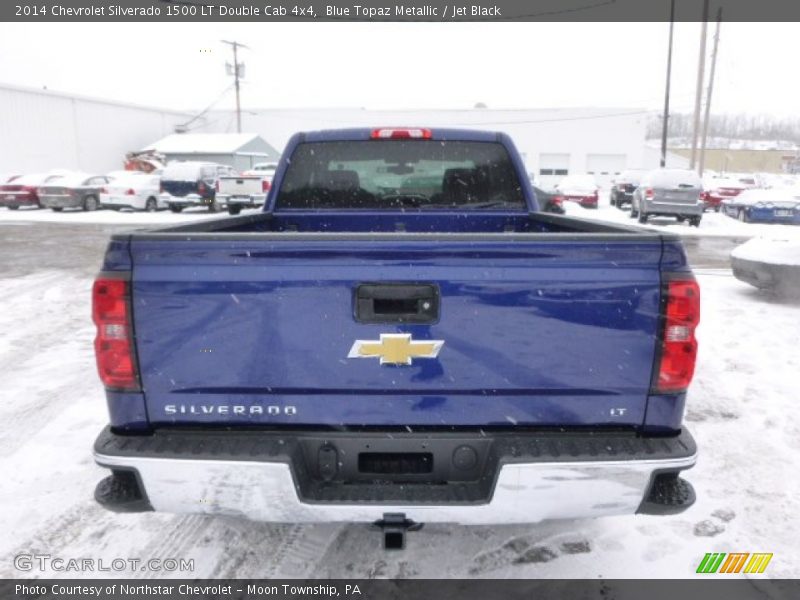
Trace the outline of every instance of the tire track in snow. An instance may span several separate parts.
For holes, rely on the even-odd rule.
[[[19,577],[20,573],[13,568],[13,557],[19,554],[36,554],[67,558],[76,556],[76,549],[86,545],[85,538],[91,537],[93,532],[111,527],[113,519],[112,514],[107,512],[91,500],[70,506],[67,510],[52,517],[43,522],[30,537],[17,543],[13,550],[0,560],[0,579]],[[49,572],[41,572],[41,576],[56,576],[69,575],[69,573]]]
[[[88,395],[101,395],[101,386],[86,376],[94,374],[90,312],[89,281],[63,272],[49,272],[8,280],[0,280],[0,304],[4,307],[0,315],[0,368],[4,393],[14,401],[0,404],[0,419],[8,433],[0,438],[0,457],[7,456],[29,440],[31,436],[72,405],[70,401],[78,393],[81,400]]]

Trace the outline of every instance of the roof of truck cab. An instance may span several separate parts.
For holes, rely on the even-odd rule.
[[[371,133],[376,129],[428,129],[432,132],[430,140],[447,141],[461,141],[494,142],[498,141],[499,132],[465,129],[439,128],[418,126],[378,126],[370,128],[353,128],[320,130],[300,133],[304,141],[310,142],[345,141],[361,141],[371,139]]]

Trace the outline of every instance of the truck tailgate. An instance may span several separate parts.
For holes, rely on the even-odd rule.
[[[516,237],[513,241],[469,240],[454,236],[360,239],[267,235],[244,239],[174,239],[132,238],[132,302],[139,367],[151,424],[306,424],[338,426],[508,426],[639,426],[643,422],[650,385],[659,316],[661,239],[606,242]],[[439,292],[439,315],[436,322],[424,324],[365,323],[355,320],[354,292],[359,284],[389,283],[431,284]],[[381,334],[410,334],[413,341],[443,341],[437,358],[415,358],[410,366],[381,364],[377,358],[348,358],[356,340],[379,343]]]

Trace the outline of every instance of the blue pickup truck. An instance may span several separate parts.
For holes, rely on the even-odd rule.
[[[671,514],[692,505],[695,491],[679,474],[696,463],[696,445],[681,420],[695,361],[700,294],[679,239],[671,235],[540,212],[520,157],[508,135],[481,131],[383,128],[297,133],[284,151],[263,213],[113,236],[93,290],[97,363],[106,392],[111,422],[94,443],[95,461],[112,473],[97,486],[95,498],[110,510],[236,515],[272,522],[363,521],[384,527],[387,547],[395,547],[406,529],[423,522],[510,523],[631,513]]]

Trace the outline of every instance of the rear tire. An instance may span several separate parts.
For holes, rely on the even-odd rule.
[[[714,212],[719,213],[720,211],[720,205],[716,205],[714,208]]]
[[[648,215],[644,212],[639,212],[638,217],[638,223],[643,224],[647,223],[648,217]]]
[[[231,215],[237,215],[241,213],[242,207],[240,206],[228,206],[228,213]]]
[[[171,204],[169,207],[170,211],[174,213],[179,213],[183,210],[183,206]]]
[[[739,209],[737,216],[738,220],[744,223],[749,223],[749,218],[745,209]]]
[[[213,213],[217,213],[220,209],[220,207],[219,202],[218,204],[216,200],[213,200],[211,204],[209,204],[208,208],[208,212]]]
[[[629,218],[636,218],[638,215],[638,210],[635,209],[635,206],[632,202],[631,207],[631,209],[629,214]]]
[[[83,206],[83,210],[88,212],[97,210],[99,204],[97,198],[93,196],[88,196],[84,199]]]
[[[151,197],[146,200],[145,207],[145,211],[148,212],[155,212],[157,209],[157,202],[155,198]]]
[[[678,223],[683,223],[686,219],[685,217],[681,216],[677,216],[676,218]]]
[[[55,212],[61,212],[63,209],[63,207],[51,207],[51,210]]]
[[[19,208],[19,206],[14,205],[6,207],[10,210],[18,210]]]
[[[699,226],[701,222],[701,216],[696,216],[698,217],[691,217],[689,220],[689,224],[690,226],[699,227]]]

